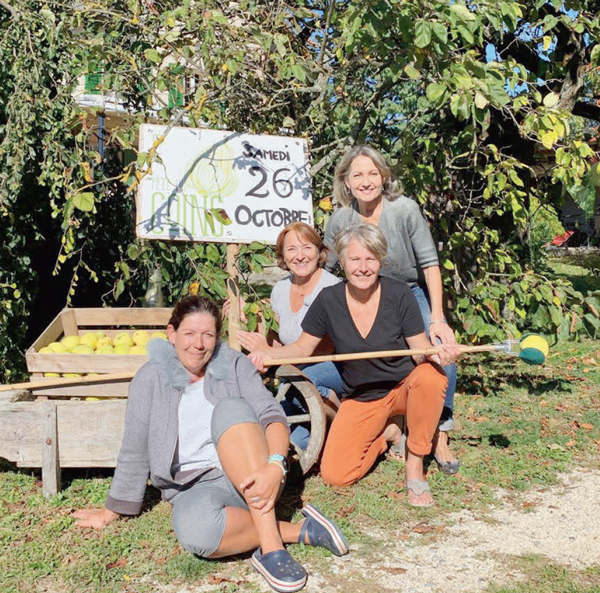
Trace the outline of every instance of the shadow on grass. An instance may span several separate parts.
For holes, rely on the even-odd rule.
[[[539,376],[535,371],[524,368],[522,364],[516,366],[511,363],[503,363],[501,359],[494,360],[490,358],[477,365],[465,365],[461,370],[458,377],[458,390],[467,395],[502,395],[507,387],[518,389],[525,389],[530,395],[539,396],[550,392],[567,393],[573,393],[573,382],[580,379],[568,374],[556,377]]]
[[[488,442],[491,447],[500,448],[502,449],[507,448],[511,445],[511,441],[505,435],[499,434],[493,434],[488,436]]]

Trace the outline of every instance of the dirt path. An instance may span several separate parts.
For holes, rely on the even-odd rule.
[[[600,470],[578,470],[566,476],[554,487],[530,491],[517,498],[498,492],[499,508],[474,514],[467,510],[449,515],[445,528],[426,534],[412,533],[408,539],[394,538],[393,532],[388,531],[389,544],[384,553],[377,556],[362,554],[359,547],[345,559],[330,558],[326,569],[307,566],[310,576],[305,593],[367,592],[438,593],[476,593],[491,584],[513,583],[522,579],[511,558],[532,554],[546,557],[551,561],[578,570],[600,564]],[[238,591],[267,591],[265,583],[250,569],[249,562]],[[194,593],[223,590],[216,586],[206,585],[176,588],[181,593]],[[171,587],[160,588],[161,593],[171,592]]]
[[[389,545],[387,558],[378,558],[375,564],[371,559],[360,559],[360,568],[356,562],[338,563],[340,576],[359,568],[384,590],[411,593],[454,593],[475,592],[483,589],[491,583],[500,583],[518,580],[520,575],[512,570],[507,573],[507,556],[519,556],[527,554],[542,555],[555,562],[580,570],[593,565],[600,565],[600,471],[578,471],[563,477],[561,484],[548,489],[529,492],[518,503],[508,502],[500,495],[501,507],[476,517],[468,510],[448,516],[450,526],[435,541],[422,545],[424,535],[414,533],[409,540]],[[312,587],[306,591],[318,591]]]

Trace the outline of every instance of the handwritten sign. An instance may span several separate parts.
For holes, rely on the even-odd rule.
[[[255,241],[274,244],[281,229],[291,222],[300,221],[313,225],[307,144],[305,139],[274,136],[262,136],[204,129],[175,127],[170,130],[157,150],[158,159],[151,164],[151,170],[140,183],[136,203],[137,209],[136,232],[138,237],[148,239],[208,241],[234,243],[248,243]],[[167,130],[165,126],[142,125],[140,131],[140,152],[147,152]]]

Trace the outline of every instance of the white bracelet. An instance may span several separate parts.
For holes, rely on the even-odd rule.
[[[286,477],[287,473],[285,468],[282,462],[277,460],[270,460],[269,459],[268,464],[272,464],[276,465],[281,469],[283,474],[282,477],[282,483],[285,482]]]
[[[430,324],[428,325],[432,325],[438,323],[442,323],[447,325],[448,323],[445,319],[444,320],[440,320],[430,321]]]

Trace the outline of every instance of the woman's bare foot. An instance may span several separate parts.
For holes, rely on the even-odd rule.
[[[426,507],[434,505],[434,500],[429,490],[423,469],[423,457],[412,453],[409,451],[407,456],[406,467],[406,477],[408,497],[409,504],[413,506]]]
[[[391,419],[389,423],[384,431],[383,436],[389,444],[388,452],[388,456],[400,462],[404,462],[406,455],[405,445],[406,439],[403,430],[395,419]]]
[[[383,436],[385,439],[391,446],[400,444],[402,439],[402,432],[397,424],[393,422],[390,422],[385,429],[383,433]]]

